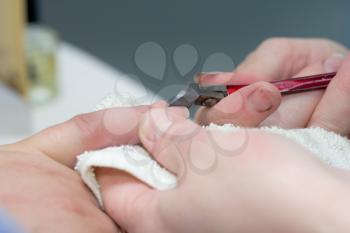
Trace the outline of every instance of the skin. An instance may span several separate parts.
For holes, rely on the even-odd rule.
[[[94,198],[84,185],[79,177],[73,170],[66,167],[45,156],[35,153],[31,153],[3,150],[0,153],[0,182],[2,186],[0,193],[0,200],[1,206],[7,210],[27,232],[69,232],[90,232],[101,232],[108,233],[117,232],[116,226],[108,217],[108,216],[98,209]]]
[[[290,141],[276,136],[251,130],[225,134],[200,128],[197,124],[186,119],[188,112],[181,108],[166,108],[162,102],[151,106],[143,106],[131,108],[116,108],[78,116],[66,122],[50,128],[18,143],[0,147],[0,182],[3,186],[0,190],[0,202],[18,221],[28,232],[119,232],[113,220],[129,232],[283,232],[287,229],[291,232],[349,232],[347,213],[349,206],[348,172],[328,167],[312,157],[309,152]],[[166,168],[181,177],[178,188],[164,192],[155,191],[127,174],[115,170],[105,169],[97,169],[98,179],[101,185],[106,212],[99,209],[94,198],[84,185],[77,174],[72,171],[75,161],[75,156],[87,150],[92,150],[114,145],[142,143],[149,152]],[[258,83],[246,88],[240,97],[241,107],[227,115],[235,114],[235,123],[244,125],[257,126],[276,110],[281,100],[274,87],[266,83]],[[338,121],[347,122],[343,128],[345,135],[348,122],[343,120],[348,114],[346,105],[333,105],[329,112],[321,105],[323,101],[339,101],[331,98],[339,97],[337,88],[329,88],[319,104],[322,111],[334,122],[327,122],[338,125]],[[342,65],[339,71],[340,86],[350,87],[342,83],[348,83],[349,64],[348,59]],[[249,98],[249,93],[262,87],[270,91],[260,93],[261,99],[274,105],[266,109],[266,102],[258,103]],[[192,167],[211,166],[213,157],[216,153],[218,158],[216,166],[204,175]],[[248,134],[249,139],[242,150],[236,151]],[[226,148],[233,156],[221,155],[219,149]],[[237,116],[241,114],[248,114],[249,121]],[[250,66],[253,70],[257,69],[261,75],[259,66]],[[346,96],[349,90],[345,88],[341,95]],[[311,118],[315,111],[306,110]],[[338,200],[331,203],[327,200]],[[318,57],[322,53],[312,55]],[[255,195],[257,189],[260,195]],[[215,138],[215,145],[211,144]],[[260,151],[263,144],[264,151]]]
[[[328,232],[340,227],[335,232],[350,231],[344,217],[350,201],[345,195],[348,191],[348,172],[327,167],[315,160],[309,161],[311,155],[289,141],[287,142],[278,137],[249,131],[249,142],[247,149],[233,159],[225,161],[219,169],[222,173],[214,171],[202,179],[195,173],[188,172],[180,175],[182,182],[176,190],[160,193],[155,192],[127,175],[108,169],[100,169],[98,175],[104,195],[107,212],[128,231],[137,233],[141,229],[160,230],[165,232],[210,232],[214,230],[220,232],[262,232],[286,232],[286,228],[293,232]],[[350,87],[350,56],[344,59],[330,54],[348,51],[345,48],[331,41],[323,40],[275,39],[263,43],[259,48],[259,52],[253,52],[238,69],[242,73],[246,68],[273,80],[279,77],[286,78],[293,74],[298,76],[324,72],[338,71],[338,75],[333,80],[326,91],[318,91],[285,97],[277,111],[273,112],[281,102],[275,88],[267,83],[259,82],[240,90],[239,94],[230,96],[220,102],[216,107],[224,109],[202,109],[197,114],[197,122],[204,124],[207,119],[219,123],[232,123],[253,126],[275,124],[286,127],[320,126],[347,136],[350,132],[349,121],[344,120],[349,111]],[[206,148],[207,142],[201,130],[179,145],[172,139],[166,140],[168,134],[174,136],[174,132],[196,132],[196,126],[189,122],[173,126],[161,131],[162,138],[158,139],[161,115],[154,114],[151,121],[144,120],[140,132],[140,137],[144,146],[151,152],[154,157],[168,169],[176,174],[187,167],[188,145],[198,140],[194,151],[200,151],[201,157],[210,157],[211,148]],[[251,199],[243,198],[255,192],[253,188],[248,190],[240,190],[234,182],[227,184],[225,177],[242,179],[241,173],[251,175],[251,181],[243,180],[248,187],[257,187],[259,179],[263,177],[263,184],[259,191],[259,196],[268,197],[278,190],[283,190],[275,197],[283,202],[275,206],[271,201],[261,200],[256,195]],[[254,203],[252,208],[259,206],[262,213],[276,208],[274,214],[254,218],[254,223],[249,222],[251,215],[238,215],[239,223],[230,218],[226,223],[209,225],[220,221],[221,216],[231,216],[242,210],[249,210],[250,203]],[[263,99],[272,106],[265,111],[255,111],[267,103],[253,102],[246,96],[261,88],[267,90]],[[199,77],[199,82],[204,83],[206,77],[213,84],[222,84],[222,79],[227,78],[226,84],[232,82],[232,73]],[[281,54],[275,61],[260,59],[262,54],[277,45]],[[326,207],[327,199],[339,196],[336,209],[337,214],[330,214]],[[204,194],[221,195],[228,192],[227,199],[221,198],[212,207],[208,201],[212,199]],[[212,213],[208,218],[210,223],[204,224],[195,216],[202,216],[204,208]],[[288,177],[288,187],[281,188],[274,177]],[[215,142],[223,143],[229,138],[228,145],[234,141],[235,135],[226,135]],[[182,197],[193,196],[193,192],[200,195],[195,197],[199,201],[194,204]],[[253,75],[237,75],[251,81],[262,80]],[[290,117],[290,110],[297,110],[301,103],[307,107]],[[159,218],[166,219],[167,226],[149,224],[156,222]],[[228,203],[234,203],[237,196],[240,209],[236,206],[229,208]],[[334,180],[330,182],[317,182],[318,187],[310,186],[316,180]],[[289,58],[296,64],[289,67],[283,66]],[[240,106],[231,112],[227,112],[227,106]],[[283,219],[278,218],[283,213],[295,213]],[[237,158],[249,157],[248,163]],[[292,51],[286,52],[283,46],[289,46]],[[124,214],[121,210],[129,210],[126,218]],[[157,122],[157,126],[150,127],[151,122]],[[258,61],[264,61],[268,64],[259,65]],[[300,63],[297,58],[304,58],[304,62]],[[268,166],[261,166],[262,161],[266,162]],[[131,185],[134,195],[128,191]],[[139,223],[137,227],[130,219]],[[132,203],[132,209],[125,203]],[[339,222],[330,216],[337,216]],[[175,217],[181,212],[182,218]],[[293,173],[298,167],[298,175]],[[122,208],[117,210],[118,202]],[[337,104],[341,98],[343,104]],[[231,191],[228,187],[237,187]],[[324,66],[330,62],[331,67]],[[274,175],[266,177],[265,173]],[[237,78],[236,83],[242,81]],[[213,118],[212,111],[217,118]],[[219,111],[223,115],[216,115]],[[261,151],[262,144],[265,149]],[[214,180],[215,185],[209,181]],[[223,228],[218,230],[218,225]],[[120,188],[120,182],[124,187]],[[147,214],[143,214],[147,208]],[[232,209],[237,210],[233,214]],[[277,152],[276,146],[280,148]],[[282,157],[280,151],[284,152]],[[292,52],[295,57],[291,57]]]
[[[98,206],[96,200],[83,183],[79,176],[73,169],[77,155],[87,150],[91,150],[119,144],[138,143],[137,132],[137,127],[130,128],[129,131],[124,131],[123,135],[113,134],[112,131],[120,131],[126,125],[133,125],[134,120],[139,121],[140,116],[149,109],[149,106],[140,106],[133,108],[118,108],[80,115],[66,122],[47,129],[29,138],[14,144],[0,146],[0,205],[8,210],[17,220],[22,227],[29,232],[99,232],[110,233],[119,232],[116,225]],[[112,124],[109,119],[115,119],[121,118]],[[122,115],[129,116],[124,118]]]
[[[272,107],[266,111],[256,111],[253,115],[240,96],[246,94],[240,93],[247,91],[243,89],[234,95],[228,96],[213,108],[209,109],[205,108],[201,108],[196,115],[196,121],[201,124],[207,124],[210,122],[215,122],[220,124],[227,123],[239,124],[243,114],[247,125],[251,125],[259,119],[259,125],[277,125],[284,128],[295,128],[315,126],[320,126],[344,135],[348,132],[350,127],[349,123],[334,121],[333,112],[333,108],[338,108],[333,103],[338,103],[340,99],[346,106],[350,95],[349,87],[350,79],[346,71],[341,72],[343,73],[335,77],[325,92],[323,91],[315,91],[284,96],[280,105],[275,112],[276,106],[280,103],[279,99],[275,98],[276,94],[273,88],[262,82],[254,84],[256,88],[263,88],[267,97],[263,100]],[[242,62],[234,72],[225,73],[201,74],[195,79],[202,85],[233,84],[238,84],[249,83],[259,81],[269,81],[285,79],[293,77],[300,77],[314,74],[338,71],[348,52],[347,48],[333,41],[322,39],[275,38],[272,38],[265,41]],[[225,113],[231,109],[235,109],[237,105],[242,107],[238,110],[233,110],[233,113],[229,115]],[[260,87],[263,83],[266,87]],[[299,108],[302,104],[303,108]]]
[[[204,129],[182,116],[169,116],[164,108],[158,107],[151,110],[144,118],[139,129],[139,136],[144,146],[165,168],[181,177],[176,189],[165,191],[155,191],[130,176],[111,169],[98,169],[98,178],[103,194],[103,199],[107,213],[129,232],[247,232],[251,233],[258,232],[318,233],[323,232],[349,232],[350,226],[347,220],[347,211],[350,206],[350,187],[348,178],[344,178],[349,173],[325,165],[313,156],[310,152],[299,145],[280,136],[264,133],[253,129],[234,132],[224,132]],[[223,147],[227,152],[222,152]]]

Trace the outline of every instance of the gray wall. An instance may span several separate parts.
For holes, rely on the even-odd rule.
[[[210,53],[223,52],[231,56],[234,62],[238,63],[265,38],[276,36],[309,37],[326,37],[340,41],[350,46],[350,28],[348,27],[350,4],[344,0],[324,1],[326,0],[294,1],[271,0],[267,1],[251,0],[203,1],[192,1],[176,0],[172,1],[158,0],[153,1],[119,0],[41,0],[42,20],[43,22],[56,28],[63,39],[84,49],[124,72],[138,75],[145,83],[155,90],[165,84],[186,82],[193,74],[201,68],[200,63],[185,78],[181,78],[170,61],[165,72],[166,80],[155,82],[137,68],[134,61],[134,52],[139,45],[147,41],[156,41],[167,51],[167,58],[171,59],[174,49],[180,44],[190,44],[197,48],[201,63]]]

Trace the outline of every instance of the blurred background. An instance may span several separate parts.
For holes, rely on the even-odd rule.
[[[126,1],[110,0],[96,1],[76,0],[72,1],[66,0],[60,1],[46,0],[39,1],[42,14],[41,19],[43,23],[51,26],[57,30],[63,39],[95,55],[104,61],[126,73],[134,73],[141,76],[133,60],[134,52],[140,44],[149,41],[157,42],[167,51],[167,58],[170,59],[175,48],[182,44],[191,44],[198,50],[201,64],[212,53],[222,52],[228,54],[233,60],[237,64],[265,38],[277,36],[300,37],[325,37],[337,40],[350,46],[350,31],[348,24],[350,5],[349,1],[343,0],[320,0],[298,1],[274,0],[262,1],[256,0],[190,1],[186,0],[168,1],[161,0],[143,1],[130,0]],[[167,76],[173,79],[176,74],[169,63]]]
[[[225,71],[232,70],[251,51],[263,40],[270,37],[326,37],[350,46],[350,29],[348,25],[350,2],[345,0],[333,0],[285,1],[277,0],[261,1],[255,0],[195,1],[181,0],[173,1],[155,0],[151,1],[87,0],[27,0],[0,0],[0,17],[7,17],[0,25],[0,34],[8,36],[8,41],[0,43],[0,60],[19,61],[14,67],[17,73],[10,73],[3,63],[0,67],[0,75],[6,84],[0,86],[0,106],[2,113],[0,120],[0,143],[14,140],[27,135],[79,113],[89,111],[107,95],[116,91],[116,81],[121,80],[117,88],[122,88],[124,92],[144,92],[138,96],[148,95],[147,89],[166,98],[175,93],[182,85],[191,81],[194,74],[200,71]],[[175,85],[170,91],[164,87]],[[8,51],[10,45],[16,48]],[[25,58],[23,62],[20,61],[21,56]],[[15,25],[19,30],[14,31]]]

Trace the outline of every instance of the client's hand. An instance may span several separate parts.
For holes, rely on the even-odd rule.
[[[201,124],[207,124],[211,122],[220,123],[242,123],[241,118],[246,119],[243,123],[250,126],[263,125],[276,125],[286,128],[296,128],[310,126],[320,126],[342,134],[348,134],[350,130],[350,122],[345,123],[342,117],[350,114],[350,57],[343,61],[348,50],[335,42],[323,39],[301,39],[273,38],[265,41],[241,63],[233,73],[224,73],[202,74],[197,77],[200,84],[204,85],[249,83],[259,81],[269,81],[337,71],[342,64],[348,67],[342,69],[331,83],[326,92],[321,90],[284,96],[281,105],[276,109],[280,100],[276,95],[277,90],[272,85],[260,82],[242,89],[236,93],[227,97],[212,108],[202,108],[198,111],[196,119]],[[333,112],[333,105],[345,105],[341,112]],[[242,97],[251,96],[261,107],[255,108],[254,101]]]
[[[83,183],[77,173],[72,170],[76,160],[77,155],[87,150],[91,150],[117,144],[138,143],[137,132],[137,123],[140,117],[149,107],[142,106],[134,108],[116,108],[78,116],[67,122],[50,128],[30,138],[15,144],[0,146],[0,206],[7,209],[16,219],[19,224],[28,232],[60,232],[74,232],[79,233],[84,232],[113,233],[118,232],[116,225],[104,212],[100,210],[95,199]],[[112,132],[123,132],[118,134]]]
[[[247,232],[251,233],[266,232],[274,233],[285,232],[291,233],[330,232],[349,232],[348,210],[350,206],[350,190],[349,179],[339,170],[329,167],[322,163],[307,150],[295,143],[280,136],[261,132],[257,130],[220,131],[204,129],[182,116],[167,113],[166,108],[158,107],[148,112],[140,125],[139,136],[143,145],[163,166],[178,176],[180,180],[177,188],[167,191],[154,190],[126,174],[112,169],[98,169],[98,177],[102,189],[103,199],[107,213],[117,222],[130,233],[141,232],[198,232],[203,233],[208,232]]]

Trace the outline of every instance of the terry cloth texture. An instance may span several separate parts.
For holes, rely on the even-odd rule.
[[[103,208],[102,195],[94,173],[94,167],[107,167],[122,170],[132,175],[155,189],[164,190],[170,189],[176,187],[176,177],[165,169],[161,168],[157,162],[153,160],[149,154],[142,147],[134,145],[123,145],[125,146],[110,147],[99,150],[86,152],[78,156],[78,160],[75,168],[80,174],[84,182],[92,191]],[[323,161],[332,166],[345,169],[350,169],[350,141],[346,138],[320,128],[292,129],[283,129],[275,127],[265,127],[256,129],[280,135],[295,141],[311,151],[316,156]],[[125,102],[121,101],[116,97],[110,96],[96,108],[98,109],[121,106],[127,106],[141,104],[129,101]],[[212,124],[205,128],[215,130],[239,130],[239,127],[229,124],[220,126]]]

